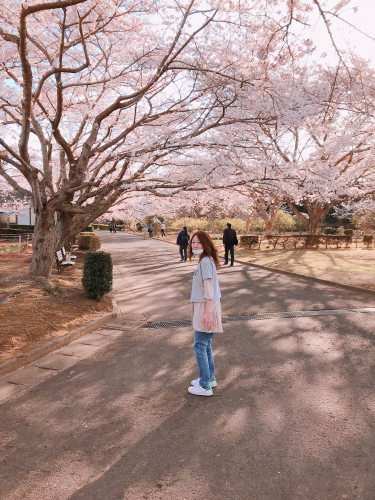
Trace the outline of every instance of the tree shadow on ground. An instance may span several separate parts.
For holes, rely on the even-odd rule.
[[[91,500],[116,499],[133,500],[143,498],[221,500],[230,498],[266,500],[336,500],[340,498],[371,500],[375,497],[374,474],[375,437],[373,432],[375,417],[374,378],[375,366],[371,316],[355,314],[343,317],[303,318],[232,324],[214,338],[215,358],[219,384],[213,398],[197,398],[186,393],[190,380],[197,375],[192,346],[191,329],[141,330],[125,335],[103,351],[32,389],[28,395],[2,406],[2,435],[6,437],[2,489],[3,499],[40,498],[47,493],[49,499]]]

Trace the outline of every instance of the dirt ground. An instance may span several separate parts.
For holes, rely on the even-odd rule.
[[[84,256],[84,251],[78,250],[74,253],[77,257],[76,265],[64,270],[62,274],[58,275],[55,263],[50,280],[53,286],[59,285],[62,289],[62,293],[55,292],[47,293],[42,289],[46,286],[28,274],[31,257],[30,247],[26,252],[1,255],[0,260],[0,362],[17,357],[21,357],[25,352],[40,346],[53,339],[69,333],[72,329],[85,325],[94,319],[112,310],[111,298],[107,296],[100,302],[86,298],[81,282]]]
[[[240,248],[235,249],[235,258],[253,263],[267,266],[276,269],[284,270],[315,277],[339,283],[352,285],[364,288],[375,289],[375,250],[364,248],[361,243],[357,249],[353,248],[345,249],[327,249],[273,250],[269,249],[257,250],[247,250]]]

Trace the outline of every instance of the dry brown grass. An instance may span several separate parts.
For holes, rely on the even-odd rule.
[[[26,352],[40,346],[53,339],[65,335],[75,328],[85,325],[94,319],[112,310],[112,303],[110,297],[106,296],[101,302],[86,298],[81,282],[84,256],[84,251],[74,252],[77,256],[76,265],[64,270],[62,274],[58,275],[55,264],[50,282],[54,286],[59,285],[63,290],[62,294],[56,293],[47,294],[43,291],[44,285],[28,274],[31,257],[31,248],[20,254],[14,253],[0,256],[0,362],[21,356]]]

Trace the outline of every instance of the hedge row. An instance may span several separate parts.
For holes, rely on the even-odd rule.
[[[352,235],[344,235],[340,236],[336,235],[266,235],[265,237],[274,249],[278,246],[284,249],[309,248],[323,246],[328,249],[328,246],[335,245],[338,249],[343,243],[347,249],[352,241]],[[249,249],[256,245],[260,245],[261,239],[256,235],[247,235],[243,236],[240,236],[240,245]],[[367,243],[365,237],[363,242]]]
[[[102,239],[97,235],[93,233],[89,232],[85,232],[77,235],[78,247],[78,248],[87,250],[94,251],[98,250],[101,246],[102,242]]]
[[[297,249],[297,247],[301,248],[319,248],[319,246],[324,246],[327,248],[335,244],[338,249],[343,243],[347,249],[352,241],[352,237],[349,235],[338,236],[334,235],[286,235],[282,236],[272,235],[267,235],[266,238],[273,247],[275,249],[278,245],[284,249],[291,248]]]
[[[23,231],[26,232],[33,232],[34,230],[34,225],[28,225],[14,224],[10,224],[10,228],[14,229],[18,229]]]
[[[13,235],[25,234],[26,231],[22,229],[4,228],[0,228],[0,234],[6,234]]]

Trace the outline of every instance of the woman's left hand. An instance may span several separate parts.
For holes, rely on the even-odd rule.
[[[213,320],[212,311],[206,311],[204,316],[203,318],[203,322],[207,331],[211,331],[213,326]]]

